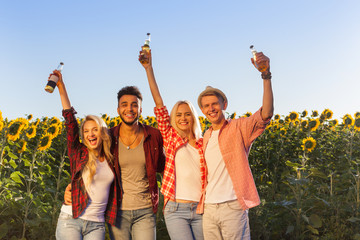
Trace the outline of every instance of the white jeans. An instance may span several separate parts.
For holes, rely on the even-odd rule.
[[[248,216],[248,210],[242,210],[237,200],[236,200],[215,204],[205,204],[203,219],[203,224],[204,240],[219,240],[221,239],[228,240],[250,239],[250,230]]]

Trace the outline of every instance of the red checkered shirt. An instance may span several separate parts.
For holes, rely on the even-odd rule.
[[[85,188],[85,185],[81,173],[85,166],[88,160],[88,150],[86,146],[79,141],[79,128],[78,123],[75,117],[76,112],[73,107],[72,109],[63,110],[63,116],[65,119],[65,124],[67,132],[67,140],[68,154],[70,162],[71,178],[71,183],[72,189],[71,193],[72,199],[72,206],[73,218],[77,218],[80,216],[87,206],[89,201],[89,196]],[[115,224],[116,217],[117,211],[117,198],[116,177],[114,168],[113,164],[107,160],[110,167],[114,174],[114,181],[111,186],[109,196],[107,207],[105,214],[105,221],[113,225]]]
[[[156,116],[158,124],[158,128],[160,131],[163,137],[166,156],[165,168],[162,183],[161,192],[164,196],[164,207],[169,200],[175,201],[175,155],[177,150],[182,146],[188,142],[188,138],[182,138],[174,128],[170,124],[170,117],[168,113],[167,108],[164,106],[160,108],[154,108],[154,112]],[[207,172],[206,167],[203,150],[203,139],[201,138],[196,141],[196,148],[198,151],[200,158],[200,164],[201,186],[201,190],[202,194],[197,208],[197,213],[201,214],[203,213],[205,192],[205,184]]]
[[[226,120],[220,130],[218,138],[219,146],[225,165],[232,182],[237,199],[242,209],[245,210],[256,206],[260,204],[260,200],[252,174],[248,160],[248,156],[252,145],[256,138],[261,135],[264,131],[271,118],[263,120],[261,116],[262,107],[258,111],[249,117],[243,117],[236,119]],[[205,151],[213,130],[211,126],[205,133],[203,145]]]

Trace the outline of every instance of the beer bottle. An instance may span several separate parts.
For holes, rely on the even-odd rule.
[[[150,50],[150,37],[151,37],[150,33],[147,33],[147,39],[145,41],[144,45],[142,47],[142,51],[143,53],[141,53],[140,61],[142,64],[146,64],[149,63],[149,59],[144,56],[144,51],[145,52],[147,52],[147,54]]]
[[[48,82],[46,86],[45,87],[45,91],[50,92],[48,93],[52,93],[56,87],[56,85],[59,79],[59,77],[54,74],[51,74],[48,80]],[[64,63],[63,62],[59,62],[61,63],[59,64],[56,70],[58,70],[60,72],[62,71]]]
[[[253,45],[252,46],[251,44],[250,49],[253,55],[253,58],[255,62],[256,67],[257,67],[260,72],[264,72],[267,69],[266,62],[260,62],[258,65],[256,62],[256,54],[257,52]]]

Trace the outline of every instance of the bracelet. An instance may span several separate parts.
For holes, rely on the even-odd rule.
[[[271,80],[272,76],[271,77],[271,73],[269,70],[265,75],[265,71],[264,73],[263,71],[261,75],[262,79],[266,80],[264,79],[268,80]]]

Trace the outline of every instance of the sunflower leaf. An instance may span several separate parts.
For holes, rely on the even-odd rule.
[[[346,220],[352,222],[354,222],[352,223],[359,221],[360,221],[360,218],[352,217]]]
[[[319,235],[319,234],[318,230],[314,228],[310,225],[307,225],[307,227],[313,234],[318,235]]]
[[[316,176],[324,179],[328,179],[327,178],[326,174],[325,174],[319,170],[315,168],[311,168],[310,171],[311,171],[313,176]]]
[[[322,226],[322,220],[318,215],[314,214],[313,214],[309,217],[309,221],[312,227],[317,228],[323,227]]]
[[[13,159],[19,159],[17,158],[19,157],[14,154],[9,150],[8,151],[8,156]]]
[[[24,185],[21,179],[21,177],[24,178],[24,175],[22,174],[18,171],[14,172],[10,175],[10,177],[14,182]]]
[[[12,158],[9,162],[10,165],[15,169],[16,169],[18,165],[17,165],[13,159]],[[1,239],[1,238],[0,237],[0,239]]]
[[[287,162],[286,160],[286,165],[292,167],[301,167],[301,164],[297,163],[294,163],[288,160]]]

